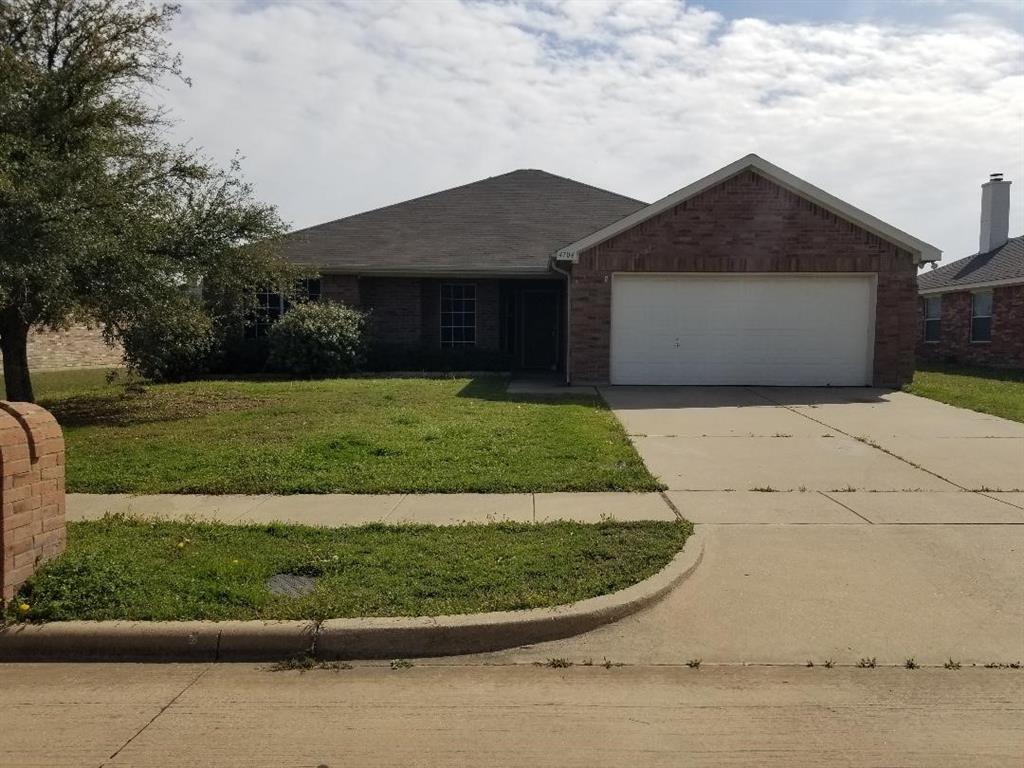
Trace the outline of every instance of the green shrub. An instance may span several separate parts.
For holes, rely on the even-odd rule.
[[[269,352],[267,364],[270,369],[299,376],[318,376],[346,374],[355,370],[363,363],[366,322],[365,314],[341,304],[332,302],[317,302],[296,305],[271,327],[268,332]]]
[[[120,336],[126,365],[146,378],[155,381],[182,381],[207,372],[219,347],[218,334],[210,317],[199,305],[193,306],[155,307],[144,315],[135,318],[129,326],[121,329]]]

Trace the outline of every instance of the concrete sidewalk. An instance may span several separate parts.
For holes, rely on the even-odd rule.
[[[980,524],[1024,524],[1024,493],[916,492],[764,492],[672,491],[661,493],[394,494],[388,495],[326,494],[272,495],[186,495],[68,494],[66,519],[74,521],[98,519],[109,513],[172,520],[196,519],[232,523],[261,523],[278,522],[336,527],[372,523],[426,523],[443,525],[505,521],[536,522],[562,519],[593,524],[609,518],[620,521],[677,519],[673,506],[686,519],[699,524],[836,525]]]
[[[426,523],[440,525],[509,521],[534,523],[561,519],[594,524],[610,517],[619,521],[650,520],[672,521],[678,519],[665,497],[658,493],[523,493],[519,494],[405,494],[383,495],[330,494],[268,495],[183,495],[67,494],[67,520],[72,521],[98,519],[109,513],[173,520],[195,519],[239,524],[277,522],[335,527],[373,523]]]

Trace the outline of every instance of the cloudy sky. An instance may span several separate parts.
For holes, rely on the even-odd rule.
[[[751,151],[943,250],[946,261],[976,252],[981,183],[995,170],[1014,180],[1011,234],[1024,234],[1024,4],[1018,1],[901,0],[805,2],[601,0],[490,3],[453,0],[342,2],[221,2],[186,2],[173,34],[192,87],[171,83],[161,96],[179,123],[174,131],[222,162],[241,152],[245,174],[295,228],[321,222],[519,168],[539,168],[651,202]]]

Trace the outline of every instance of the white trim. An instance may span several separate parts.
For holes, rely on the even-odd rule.
[[[927,289],[919,289],[919,296],[960,292],[973,292],[984,289],[1016,285],[1024,285],[1024,278],[1017,277],[998,280],[956,285],[951,285]]]
[[[601,243],[655,216],[748,169],[753,169],[780,186],[885,239],[911,252],[915,263],[938,261],[941,257],[941,250],[908,234],[845,202],[753,154],[749,154],[709,175],[557,251],[555,255],[556,260],[576,263],[580,253]]]

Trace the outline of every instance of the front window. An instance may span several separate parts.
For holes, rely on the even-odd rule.
[[[972,295],[971,342],[991,342],[991,333],[993,298],[992,292],[979,292]]]
[[[455,347],[476,344],[476,297],[474,284],[453,283],[441,285],[440,318],[440,346],[445,347]]]
[[[941,337],[941,296],[928,297],[923,300],[924,308],[924,340],[927,342],[938,342]]]
[[[291,304],[282,294],[269,290],[264,290],[257,293],[257,306],[252,320],[246,328],[246,336],[250,338],[258,338],[266,336],[270,326],[278,320],[290,308]],[[298,284],[296,298],[300,301],[319,301],[321,294],[321,282],[319,278],[301,280]]]

